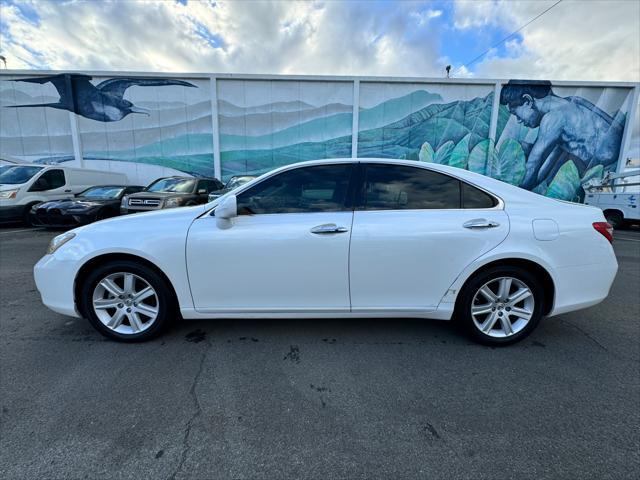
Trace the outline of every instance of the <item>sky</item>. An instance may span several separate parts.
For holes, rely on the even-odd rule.
[[[640,0],[565,0],[496,48],[491,47],[552,5],[558,0],[457,0],[411,1],[284,1],[134,0],[118,1],[0,0],[0,51],[10,69],[160,71],[189,72],[443,77],[446,64],[452,66],[453,77],[498,78],[527,78],[561,80],[640,81]],[[489,48],[489,52],[475,63],[468,63]]]

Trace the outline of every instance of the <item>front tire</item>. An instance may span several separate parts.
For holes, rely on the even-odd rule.
[[[494,267],[477,274],[470,279],[463,289],[456,307],[456,316],[470,336],[477,342],[487,345],[507,345],[515,343],[525,338],[536,328],[542,317],[544,301],[544,291],[537,278],[526,270],[516,267]]]
[[[133,261],[117,261],[99,266],[86,277],[80,292],[80,309],[95,329],[108,338],[123,342],[138,342],[148,340],[158,335],[168,327],[176,308],[170,288],[163,277],[150,267]]]

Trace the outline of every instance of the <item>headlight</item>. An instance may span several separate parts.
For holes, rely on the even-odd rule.
[[[165,208],[169,208],[181,206],[183,199],[178,197],[176,198],[171,198],[167,199],[164,205]]]
[[[16,198],[17,193],[19,190],[20,189],[16,189],[12,190],[8,190],[0,192],[0,198],[8,199],[12,199]]]
[[[63,245],[74,238],[77,234],[70,232],[68,232],[57,236],[52,239],[47,249],[46,254],[52,254],[56,251]]]
[[[124,196],[121,201],[121,207],[125,208],[126,206],[127,208],[128,200],[128,196]]]

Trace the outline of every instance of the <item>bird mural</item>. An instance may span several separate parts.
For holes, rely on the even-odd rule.
[[[91,83],[92,77],[84,74],[58,74],[58,75],[16,79],[11,81],[45,84],[52,83],[60,96],[59,102],[32,104],[14,105],[7,108],[49,107],[69,111],[86,118],[102,122],[113,122],[121,120],[131,113],[137,113],[150,115],[150,110],[135,105],[131,102],[123,98],[126,90],[133,86],[169,86],[174,85],[197,88],[194,84],[180,80],[156,78],[113,78],[105,80],[96,85]]]

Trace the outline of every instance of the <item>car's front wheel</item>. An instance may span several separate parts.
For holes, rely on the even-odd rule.
[[[487,345],[505,345],[514,343],[528,336],[535,328],[542,317],[544,297],[543,290],[537,278],[526,270],[515,267],[494,267],[476,275],[466,284],[461,294],[456,311],[457,316],[473,339]]]
[[[81,290],[81,309],[91,323],[101,334],[112,339],[125,342],[133,342],[147,340],[157,335],[167,327],[175,310],[170,288],[162,277],[157,272],[143,264],[129,261],[117,261],[100,266],[90,273],[85,280]]]

